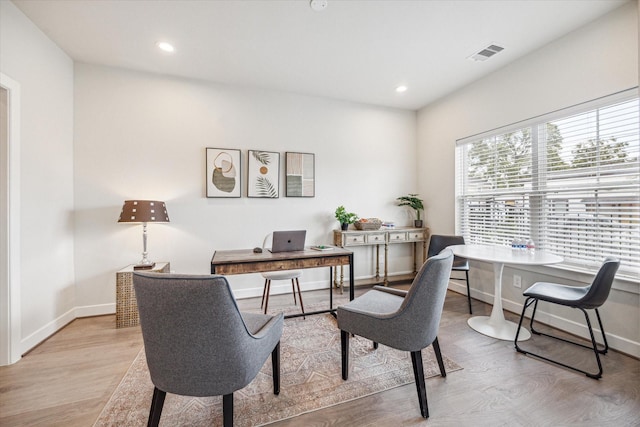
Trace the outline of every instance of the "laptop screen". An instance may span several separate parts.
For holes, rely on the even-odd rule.
[[[292,231],[274,231],[273,236],[271,252],[274,253],[296,251],[300,251],[304,250],[304,247],[306,235],[306,230],[294,230]]]

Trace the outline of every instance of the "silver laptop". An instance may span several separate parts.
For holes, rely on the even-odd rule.
[[[283,252],[300,251],[304,250],[304,247],[306,235],[306,230],[295,230],[291,231],[273,231],[272,247],[270,251],[273,253]]]

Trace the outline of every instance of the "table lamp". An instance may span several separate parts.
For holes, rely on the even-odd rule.
[[[125,200],[118,222],[121,223],[143,223],[143,257],[141,261],[133,267],[136,269],[150,269],[155,266],[155,262],[150,261],[147,256],[147,222],[170,222],[164,202],[160,201],[140,200]]]

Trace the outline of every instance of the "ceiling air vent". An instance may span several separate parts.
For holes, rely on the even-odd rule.
[[[475,61],[484,61],[488,59],[503,50],[504,48],[494,44],[491,44],[478,52],[468,57],[468,59]]]

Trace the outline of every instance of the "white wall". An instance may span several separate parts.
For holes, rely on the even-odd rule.
[[[84,64],[75,64],[75,257],[78,303],[87,313],[112,312],[115,299],[115,271],[142,258],[141,226],[116,224],[123,201],[130,198],[166,200],[171,224],[149,224],[149,252],[153,261],[170,261],[172,270],[183,273],[209,273],[212,254],[217,249],[250,248],[261,245],[265,233],[285,229],[308,229],[307,242],[311,244],[331,243],[331,230],[339,225],[332,216],[336,206],[343,205],[362,216],[387,219],[408,225],[410,221],[408,209],[396,207],[395,198],[416,189],[416,113],[276,92],[239,88]],[[205,147],[242,149],[242,199],[205,198]],[[280,199],[246,198],[246,162],[248,149],[281,152]],[[316,170],[316,198],[286,198],[284,184],[284,155],[286,151],[315,152]],[[237,297],[261,294],[263,282],[259,276],[234,276],[230,280]],[[408,271],[412,268],[410,245],[395,245],[390,263],[391,273]],[[356,277],[372,276],[372,248],[357,248],[355,252]],[[307,288],[328,284],[328,270],[306,270],[300,286]]]
[[[30,348],[74,318],[75,296],[74,276],[73,205],[73,61],[49,39],[9,1],[0,1],[0,71],[19,83],[21,90],[21,157],[20,166],[21,234],[21,323],[23,351]]]
[[[545,46],[537,51],[419,111],[418,116],[418,157],[421,165],[418,171],[419,191],[425,196],[427,222],[434,234],[455,233],[454,176],[455,164],[454,159],[456,139],[468,136],[630,88],[638,85],[638,18],[637,3],[633,2]],[[640,298],[637,284],[616,282],[616,287],[631,291],[614,291],[603,310],[605,330],[615,336],[612,345],[640,357]],[[485,266],[480,268],[476,262],[477,268],[473,269],[471,283],[473,295],[491,302],[493,291],[492,269]],[[520,270],[523,277],[523,288],[538,280],[559,280],[558,276],[580,282],[590,278],[574,274],[566,274],[554,269],[538,269],[536,274]],[[521,290],[511,286],[512,269],[505,269],[503,293],[506,308],[519,312],[523,300]],[[559,319],[552,320],[558,325],[576,332],[582,332],[576,326],[567,322],[566,310],[553,312]],[[539,276],[544,271],[550,276]]]

